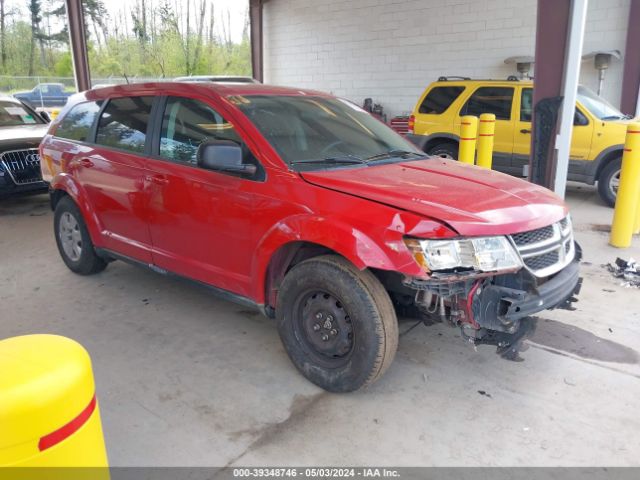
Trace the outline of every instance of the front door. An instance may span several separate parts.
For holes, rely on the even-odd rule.
[[[523,176],[524,166],[528,165],[529,161],[531,146],[531,131],[533,107],[533,88],[523,88],[520,96],[519,115],[517,116],[514,131],[513,163],[517,170],[516,174]],[[579,169],[583,166],[583,161],[588,159],[590,151],[593,132],[593,124],[577,105],[574,116],[570,154],[570,172]]]
[[[149,161],[150,175],[150,218],[149,225],[153,246],[154,265],[165,269],[247,297],[250,290],[250,272],[254,241],[252,237],[253,196],[252,183],[257,180],[233,174],[198,168],[196,158],[200,143],[213,140],[231,140],[242,145],[240,137],[233,125],[225,120],[206,100],[177,97],[167,97],[162,115],[159,139],[154,158]]]

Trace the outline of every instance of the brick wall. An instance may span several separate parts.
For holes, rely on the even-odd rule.
[[[505,58],[516,55],[533,55],[535,42],[536,0],[270,0],[264,8],[265,78],[270,83],[328,91],[361,104],[364,98],[371,97],[392,115],[409,111],[425,87],[441,75],[462,75],[477,78],[504,78],[515,73],[515,67],[503,64]],[[597,49],[617,49],[623,52],[625,43],[629,0],[591,0],[589,4],[584,53]],[[603,95],[615,104],[619,104],[622,76],[622,62],[615,62],[607,73]],[[582,63],[581,82],[595,90],[598,76],[591,60]]]

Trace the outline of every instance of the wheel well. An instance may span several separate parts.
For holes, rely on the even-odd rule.
[[[618,158],[622,157],[623,151],[622,149],[618,150],[614,150],[608,153],[601,159],[597,168],[594,180],[598,181],[601,174],[604,168],[613,161]]]
[[[338,253],[324,246],[310,242],[297,241],[288,243],[282,246],[272,255],[267,269],[265,285],[265,306],[269,309],[275,308],[277,296],[277,292],[285,276],[290,269],[296,265],[310,258],[328,254],[340,255]]]
[[[51,190],[50,193],[50,206],[52,211],[54,211],[56,207],[59,202],[63,197],[68,196],[68,193],[66,191],[59,189],[55,189],[57,190]]]
[[[458,142],[452,139],[444,137],[430,139],[423,145],[422,150],[427,154],[429,150],[437,145],[448,144],[454,145],[458,145]]]

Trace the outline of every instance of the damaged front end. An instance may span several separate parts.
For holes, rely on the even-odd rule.
[[[431,272],[427,279],[388,274],[384,281],[399,308],[418,313],[426,324],[444,322],[460,328],[464,338],[475,345],[495,345],[498,352],[505,358],[517,360],[521,341],[533,331],[534,323],[530,316],[543,310],[558,308],[571,309],[581,286],[579,268],[581,249],[574,241],[570,221],[568,217],[561,221],[541,229],[500,238],[500,242],[469,243],[470,247],[460,241],[454,245],[436,245],[408,242],[418,260],[426,269],[433,265],[458,262],[456,266]],[[492,251],[480,250],[487,244]],[[494,266],[494,272],[488,266],[492,261]]]

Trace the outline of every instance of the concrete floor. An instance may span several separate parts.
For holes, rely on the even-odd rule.
[[[522,364],[501,360],[490,346],[475,350],[461,341],[457,328],[420,326],[401,336],[398,356],[384,378],[368,390],[348,395],[329,395],[306,381],[292,366],[282,348],[273,322],[241,307],[212,297],[206,290],[116,261],[101,275],[80,278],[67,270],[59,257],[52,236],[52,218],[45,195],[0,202],[0,338],[29,333],[55,333],[72,337],[85,345],[93,359],[108,451],[112,465],[384,465],[493,466],[522,465],[549,466],[640,465],[640,421],[637,414],[640,395],[640,291],[622,288],[600,265],[619,256],[640,258],[640,239],[626,252],[609,247],[601,226],[609,223],[613,211],[602,206],[591,187],[570,186],[569,196],[577,237],[584,247],[584,285],[577,311],[543,312]],[[400,331],[406,332],[414,322],[403,320]]]

